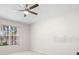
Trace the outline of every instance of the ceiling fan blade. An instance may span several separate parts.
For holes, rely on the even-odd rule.
[[[26,11],[24,10],[17,10],[20,11]]]
[[[28,4],[25,4],[25,10],[27,10],[28,6]]]
[[[27,9],[28,5],[28,4],[25,5]]]
[[[35,15],[37,15],[39,14],[32,11],[28,11],[30,10],[27,11]]]
[[[26,17],[26,14],[24,14],[24,17]]]
[[[36,4],[32,6],[28,9],[32,9],[40,5]]]

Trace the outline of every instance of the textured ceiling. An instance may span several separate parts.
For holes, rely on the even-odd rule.
[[[29,24],[33,23],[42,19],[42,20],[47,18],[50,17],[56,17],[64,14],[67,13],[75,11],[78,11],[79,9],[79,5],[74,5],[76,4],[72,5],[64,5],[62,4],[60,5],[56,4],[58,5],[48,4],[40,4],[39,7],[33,9],[33,11],[37,12],[38,14],[39,15],[35,15],[28,13],[30,14],[26,17],[23,16],[25,15],[21,12],[17,11],[18,10],[25,9],[18,4],[0,4],[0,17],[1,17],[11,20],[25,23]],[[31,5],[30,4],[30,6],[31,6]]]

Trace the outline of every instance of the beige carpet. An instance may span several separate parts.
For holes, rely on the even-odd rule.
[[[45,55],[42,53],[40,53],[32,51],[25,51],[21,52],[18,52],[10,54],[8,55]]]

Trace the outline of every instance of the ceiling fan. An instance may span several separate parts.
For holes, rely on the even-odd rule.
[[[25,7],[23,4],[24,10],[20,10],[18,11],[23,11],[24,13],[24,17],[26,17],[28,13],[35,14],[33,15],[38,15],[38,13],[31,11],[33,9],[39,6],[39,4],[34,4],[33,6],[29,7],[29,4],[25,4]]]

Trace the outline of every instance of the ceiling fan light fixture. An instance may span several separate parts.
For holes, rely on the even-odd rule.
[[[22,12],[27,15],[30,13],[27,11]]]

